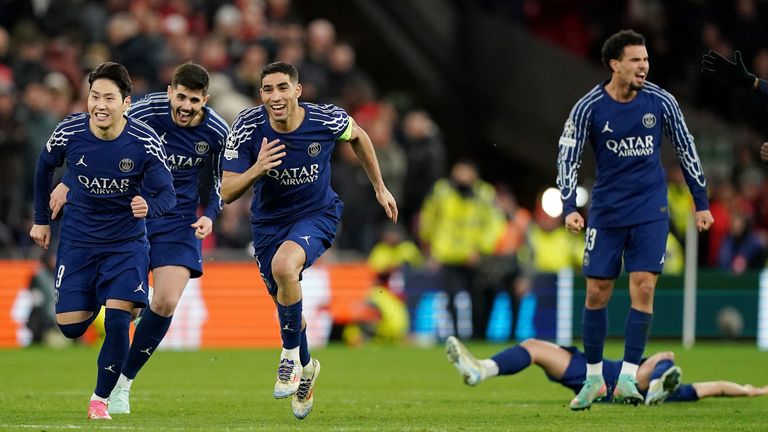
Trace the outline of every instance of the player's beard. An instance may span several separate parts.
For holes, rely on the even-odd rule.
[[[637,84],[633,82],[634,83],[630,83],[630,90],[634,91],[638,91],[644,88],[645,82],[640,83],[642,84]]]

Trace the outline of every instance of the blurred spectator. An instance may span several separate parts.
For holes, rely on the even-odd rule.
[[[712,197],[710,201],[710,210],[716,222],[707,233],[703,249],[706,251],[705,260],[705,265],[712,268],[719,267],[719,258],[718,256],[724,241],[729,231],[730,223],[731,209],[736,205],[737,199],[736,190],[730,182],[717,182],[712,185],[711,191]]]
[[[112,54],[111,60],[121,63],[130,71],[133,84],[133,96],[138,97],[152,91],[158,91],[164,88],[159,80],[160,60],[159,55],[163,50],[165,44],[162,39],[149,37],[148,35],[142,34],[139,22],[133,14],[126,12],[121,12],[111,16],[107,25],[107,33],[108,41]]]
[[[497,205],[505,216],[506,224],[503,233],[499,238],[491,255],[482,258],[479,265],[478,277],[476,282],[479,293],[477,298],[484,303],[477,309],[491,311],[499,293],[507,293],[510,300],[510,315],[512,319],[510,326],[510,335],[515,335],[521,300],[530,290],[530,279],[529,269],[518,259],[518,252],[527,242],[527,233],[532,216],[528,210],[519,206],[513,193],[506,186],[500,185],[496,188],[496,199]],[[487,335],[488,320],[479,320],[476,333]]]
[[[424,263],[424,259],[419,249],[416,244],[408,239],[407,234],[401,226],[389,222],[381,229],[379,241],[374,246],[369,256],[367,261],[369,265],[376,273],[380,285],[388,286],[390,277],[392,273],[405,267],[421,267]]]
[[[406,156],[400,144],[394,141],[393,132],[394,124],[383,115],[376,116],[378,117],[368,124],[361,124],[372,140],[379,164],[382,177],[388,188],[398,203],[402,201],[407,167],[407,161]],[[386,215],[381,215],[381,220],[384,221]]]
[[[377,241],[378,228],[377,223],[380,219],[378,207],[371,204],[376,202],[374,192],[364,170],[358,161],[350,144],[346,143],[339,143],[336,148],[336,158],[332,160],[331,185],[344,202],[344,210],[334,245],[336,247],[353,251],[362,256],[366,256]]]
[[[44,342],[48,337],[48,333],[60,333],[56,324],[55,303],[53,287],[55,278],[56,249],[53,245],[44,251],[40,259],[41,264],[39,268],[33,276],[29,284],[29,288],[32,299],[32,305],[27,322],[27,326],[32,334],[32,344],[39,344]]]
[[[329,97],[339,102],[346,88],[354,82],[366,82],[370,84],[371,80],[366,73],[359,69],[356,64],[356,57],[355,52],[351,45],[342,42],[334,45],[329,54],[328,61],[328,70],[329,68],[327,91]]]
[[[686,229],[694,208],[693,200],[686,184],[682,170],[677,163],[667,169],[668,177],[667,185],[668,193],[668,201],[670,217],[670,232],[676,239],[678,243],[684,245],[686,236]]]
[[[251,231],[250,216],[249,199],[241,199],[233,202],[225,206],[217,219],[215,228],[213,232],[216,242],[217,248],[234,249],[244,249],[250,244],[252,235]]]
[[[476,283],[479,263],[483,257],[492,254],[495,247],[504,230],[505,217],[495,203],[495,191],[492,185],[480,179],[478,169],[474,162],[469,160],[459,160],[453,165],[449,178],[438,180],[429,196],[425,200],[420,215],[419,236],[429,254],[430,260],[439,267],[443,278],[443,288],[448,296],[448,309],[453,321],[454,334],[464,337],[469,336],[459,333],[457,310],[455,304],[456,295],[462,291],[468,292],[472,299],[472,338],[482,339],[486,335],[481,331],[486,328],[490,311],[487,307],[484,294]]]
[[[735,274],[740,274],[747,270],[758,270],[765,267],[766,253],[766,241],[752,229],[751,213],[746,209],[742,208],[732,212],[730,216],[729,232],[724,239],[718,255],[719,268],[729,269]]]
[[[17,117],[17,101],[14,89],[9,82],[0,82],[0,151],[4,155],[0,162],[0,224],[7,224],[11,226],[17,226],[21,221],[21,217],[25,195],[25,185],[24,180],[29,178],[23,174],[25,165],[24,154],[28,145],[26,130]]]
[[[423,203],[424,199],[430,191],[437,180],[446,174],[446,149],[436,125],[426,111],[416,110],[406,114],[402,122],[402,145],[405,150],[407,169],[404,182],[407,186],[404,191],[403,200],[399,201],[400,217],[411,229],[416,224],[416,216]]]
[[[563,223],[562,216],[552,217],[545,212],[539,203],[534,212],[534,222],[530,226],[528,233],[528,244],[530,248],[529,257],[532,274],[541,273],[556,273],[563,269],[569,268],[577,272],[581,270],[584,250],[582,235],[574,235],[568,232]]]

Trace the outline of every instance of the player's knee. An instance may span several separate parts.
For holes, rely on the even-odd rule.
[[[277,281],[286,282],[297,281],[300,271],[300,269],[288,260],[274,260],[272,266],[272,274],[273,278]]]
[[[58,324],[61,331],[67,338],[74,339],[78,338],[84,335],[90,324],[91,324],[92,320],[88,320],[81,322],[77,323],[65,324]]]
[[[178,299],[169,297],[155,296],[152,300],[150,308],[156,314],[164,317],[168,317],[173,315],[178,304]]]

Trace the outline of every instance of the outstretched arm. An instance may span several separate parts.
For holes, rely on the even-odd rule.
[[[759,80],[755,75],[748,71],[743,62],[740,51],[734,51],[734,61],[727,59],[714,50],[711,50],[702,56],[701,67],[702,74],[718,79],[729,85],[752,90],[756,90],[759,85]]]
[[[371,139],[365,131],[355,123],[353,118],[349,117],[352,124],[352,131],[349,140],[359,161],[360,161],[375,191],[377,200],[384,209],[389,219],[396,223],[397,221],[398,211],[395,199],[386,187],[383,181],[373,145]]]
[[[728,381],[713,381],[709,382],[700,382],[692,384],[700,400],[707,397],[743,397],[762,396],[768,394],[768,385],[760,387],[756,387],[749,384],[740,384]]]

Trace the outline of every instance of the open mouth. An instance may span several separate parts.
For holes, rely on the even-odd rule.
[[[194,111],[188,110],[178,109],[176,112],[176,117],[179,122],[184,123],[189,123],[192,119],[194,115]]]
[[[270,105],[270,106],[272,110],[275,115],[281,115],[285,112],[286,106],[285,104],[272,104],[274,105]]]

